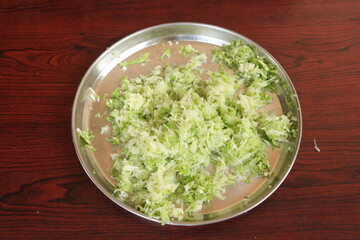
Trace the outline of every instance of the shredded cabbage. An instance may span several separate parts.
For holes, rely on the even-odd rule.
[[[137,64],[144,64],[150,59],[148,59],[150,55],[149,53],[144,53],[144,54],[135,59],[132,59],[134,60],[121,62],[118,64],[123,67],[126,67],[130,65]]]
[[[170,48],[169,48],[165,50],[163,54],[162,54],[160,58],[161,58],[162,62],[163,61],[165,57],[170,58],[171,57],[171,53]]]
[[[267,144],[276,147],[286,140],[291,130],[291,122],[285,115],[277,116],[260,110],[273,100],[266,92],[274,89],[274,85],[278,80],[275,67],[259,56],[249,46],[235,40],[229,45],[220,47],[213,51],[213,60],[221,64],[220,71],[206,72],[203,66],[208,56],[189,45],[180,48],[179,52],[189,59],[187,63],[177,66],[157,66],[150,75],[137,77],[133,79],[123,78],[121,86],[113,90],[112,97],[105,100],[109,111],[108,120],[112,125],[113,136],[108,140],[121,150],[121,154],[112,154],[113,164],[113,176],[117,181],[113,192],[122,199],[130,203],[150,217],[161,219],[162,223],[183,219],[191,220],[194,213],[199,211],[215,197],[223,199],[226,188],[240,181],[249,182],[252,176],[267,176],[269,172]],[[210,171],[211,166],[215,171]]]
[[[77,127],[76,131],[79,137],[81,144],[82,144],[86,147],[91,151],[96,151],[96,149],[91,143],[91,141],[94,137],[93,133],[90,130],[86,131],[82,130],[78,128]]]

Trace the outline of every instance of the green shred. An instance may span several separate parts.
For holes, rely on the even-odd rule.
[[[274,147],[278,147],[279,146],[281,142],[286,142],[291,130],[290,127],[290,120],[284,115],[278,116],[271,114],[273,115],[267,115],[269,116],[263,115],[259,116],[258,123],[259,132],[264,132],[265,136],[262,138],[268,140],[268,143]]]
[[[94,152],[95,150],[96,152],[96,148],[92,146],[91,141],[94,137],[93,133],[92,132],[88,130],[89,131],[84,131],[78,128],[77,127],[76,132],[77,132],[79,137],[82,144],[90,150]]]
[[[150,59],[148,59],[150,55],[150,53],[147,53],[143,54],[137,58],[130,61],[126,61],[119,63],[120,66],[125,67],[130,66],[128,65],[139,64],[144,64]]]
[[[95,117],[98,118],[102,118],[106,116],[106,112],[102,113],[99,112],[95,114]]]
[[[162,55],[160,56],[162,57],[160,57],[162,61],[163,61],[165,57],[170,58],[171,56],[170,48],[166,49]]]
[[[189,57],[191,53],[199,54],[199,51],[197,49],[193,48],[191,44],[187,44],[189,45],[183,46],[180,47],[178,52],[182,54],[186,57]]]
[[[276,90],[275,85],[280,82],[278,77],[279,71],[275,65],[268,63],[265,57],[258,55],[249,45],[245,44],[240,40],[234,40],[229,45],[225,45],[212,51],[213,56],[213,60],[228,67],[232,69],[243,79],[246,86],[250,86],[253,81],[260,79],[265,82],[265,89],[273,92]]]
[[[213,53],[213,60],[225,66],[218,71],[210,72],[205,70],[203,65],[206,61],[206,55],[188,45],[180,48],[179,52],[190,58],[184,65],[174,66],[156,67],[150,75],[137,77],[132,79],[124,78],[120,87],[116,88],[106,102],[109,112],[108,120],[112,125],[113,136],[108,139],[123,154],[112,154],[113,164],[112,174],[117,181],[113,192],[122,199],[132,204],[139,210],[151,217],[160,219],[164,224],[174,220],[189,220],[208,203],[216,197],[222,199],[227,188],[241,181],[249,182],[252,176],[269,176],[268,146],[277,147],[281,142],[285,142],[291,130],[291,122],[285,115],[277,116],[260,110],[273,100],[266,92],[272,89],[278,78],[275,67],[259,56],[248,46],[237,40],[228,45],[217,48]],[[207,80],[202,80],[205,75]]]

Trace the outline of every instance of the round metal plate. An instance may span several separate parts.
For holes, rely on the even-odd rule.
[[[276,190],[287,176],[294,163],[299,149],[302,132],[302,122],[300,104],[294,88],[287,74],[281,66],[267,51],[257,44],[244,36],[229,30],[219,27],[210,25],[195,23],[170,23],[152,27],[139,31],[124,38],[116,43],[105,51],[90,67],[83,78],[80,84],[73,104],[72,121],[72,136],[77,155],[83,167],[87,174],[94,183],[104,194],[118,205],[139,216],[149,219],[144,213],[138,211],[130,205],[121,201],[112,194],[113,184],[109,181],[109,177],[100,169],[91,152],[86,150],[81,144],[76,132],[76,128],[85,129],[88,123],[87,95],[89,87],[95,87],[116,67],[119,62],[147,47],[166,41],[186,41],[201,42],[216,45],[226,44],[233,40],[240,39],[244,42],[252,46],[260,55],[265,56],[268,60],[279,68],[281,81],[278,87],[277,92],[284,114],[291,113],[297,120],[294,124],[298,131],[297,136],[283,146],[280,158],[271,175],[262,186],[247,198],[247,201],[242,201],[215,212],[202,214],[197,215],[194,221],[174,221],[168,224],[179,225],[202,225],[222,221],[237,216],[246,212],[253,208],[262,202]],[[118,53],[121,57],[117,57],[112,53]],[[161,222],[157,219],[150,219],[154,221]]]

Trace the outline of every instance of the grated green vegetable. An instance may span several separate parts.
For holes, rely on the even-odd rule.
[[[137,58],[130,61],[124,61],[119,63],[120,66],[125,67],[130,66],[128,65],[139,64],[145,64],[147,62],[150,55],[149,53],[146,53],[142,55]]]
[[[76,132],[77,132],[79,137],[82,144],[90,150],[92,151],[96,151],[96,148],[92,146],[91,141],[94,137],[93,133],[90,131],[84,131],[78,128],[77,127]]]
[[[178,52],[182,54],[186,57],[189,57],[190,54],[193,53],[199,54],[199,51],[197,49],[193,48],[191,44],[187,44],[189,45],[183,46],[180,47]]]
[[[166,49],[162,55],[160,56],[162,57],[160,57],[162,61],[163,61],[165,57],[170,58],[171,56],[170,48]]]
[[[265,57],[258,55],[249,45],[241,43],[241,40],[234,40],[229,45],[225,45],[212,51],[213,55],[213,60],[230,68],[234,70],[244,81],[246,87],[250,86],[254,81],[264,81],[262,89],[264,88],[273,92],[275,91],[275,85],[280,82],[278,77],[279,71],[275,65],[267,63]]]
[[[106,116],[106,112],[102,113],[99,112],[95,114],[95,117],[98,118],[102,118]]]
[[[108,120],[112,125],[113,136],[108,140],[121,150],[121,154],[112,154],[113,164],[112,175],[117,180],[114,192],[122,199],[130,203],[150,217],[159,218],[164,223],[181,219],[191,220],[193,215],[200,210],[215,197],[223,199],[226,188],[241,181],[249,182],[252,176],[268,176],[269,170],[267,144],[276,147],[286,140],[291,130],[291,122],[285,115],[277,116],[260,110],[273,100],[266,92],[274,89],[274,85],[278,80],[275,67],[259,56],[248,46],[237,40],[213,51],[213,60],[222,65],[219,71],[209,72],[204,69],[203,65],[206,61],[207,56],[189,45],[180,48],[179,53],[190,58],[184,65],[176,66],[155,67],[152,74],[131,79],[124,78],[120,87],[114,90],[111,97],[105,101],[109,111]],[[214,167],[214,173],[208,170]],[[203,81],[204,76],[208,79]],[[228,68],[233,69],[232,73]]]

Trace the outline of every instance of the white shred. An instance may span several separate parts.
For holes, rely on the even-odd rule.
[[[88,92],[87,97],[89,101],[95,102],[99,102],[100,100],[100,98],[92,88],[90,87],[88,90]]]
[[[113,153],[115,154],[110,154],[110,156],[113,161],[119,158],[121,155],[120,153]]]
[[[314,147],[317,152],[320,152],[321,151],[317,145],[316,139],[314,137],[313,141],[314,139]]]
[[[172,45],[172,42],[170,41],[167,42],[169,43],[167,44]]]
[[[110,128],[109,125],[107,125],[101,128],[101,135],[108,133],[109,133]]]
[[[114,52],[111,54],[117,58],[121,58],[121,55],[119,53],[115,52]]]

